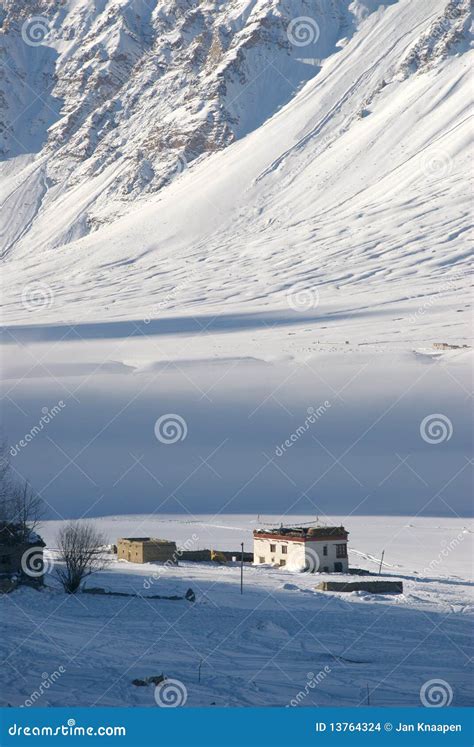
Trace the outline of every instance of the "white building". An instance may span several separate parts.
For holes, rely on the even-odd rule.
[[[341,526],[339,527],[281,527],[277,529],[262,529],[254,531],[254,564],[273,564],[281,567],[285,566],[290,570],[316,572],[348,572],[348,557],[347,550],[348,532]]]

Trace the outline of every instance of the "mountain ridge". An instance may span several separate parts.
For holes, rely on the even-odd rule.
[[[330,3],[330,13],[307,26],[314,41],[306,45],[278,48],[295,71],[304,68],[309,79],[297,82],[290,98],[248,132],[236,130],[230,142],[216,142],[216,149],[186,159],[186,152],[173,151],[171,174],[164,175],[155,192],[142,191],[128,202],[115,199],[128,173],[126,160],[101,163],[100,146],[96,150],[99,172],[93,179],[81,177],[82,161],[70,187],[49,184],[47,159],[40,154],[5,180],[7,194],[11,182],[18,187],[8,197],[21,233],[13,238],[9,266],[22,277],[7,290],[7,318],[16,323],[30,319],[28,310],[18,304],[18,288],[36,282],[38,266],[55,302],[40,310],[45,320],[66,316],[72,322],[84,313],[82,298],[93,317],[105,311],[113,318],[135,318],[138,300],[145,316],[233,306],[257,308],[286,305],[288,292],[316,292],[332,302],[343,294],[357,305],[368,288],[378,304],[432,295],[440,277],[452,276],[453,293],[465,293],[468,255],[469,201],[466,196],[469,96],[468,0],[411,3],[406,0],[388,3],[365,1]],[[266,12],[279,10],[278,30],[289,40],[288,4],[271,0],[251,3],[241,0],[225,7],[250,11],[242,28],[251,37],[250,19],[260,11],[255,28],[265,27]],[[183,11],[182,24],[194,23],[197,4],[208,9],[213,3],[170,2],[154,4]],[[28,216],[24,209],[26,189],[30,196]],[[433,214],[432,224],[425,226],[424,214]],[[298,10],[306,13],[309,3],[300,2]],[[88,4],[82,0],[72,6],[81,9]],[[326,49],[327,58],[315,56]]]

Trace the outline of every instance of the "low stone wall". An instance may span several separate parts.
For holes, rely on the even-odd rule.
[[[182,551],[178,550],[178,560],[197,562],[209,562],[212,560],[211,551],[212,550],[205,549],[201,550],[189,551]],[[235,551],[217,551],[224,556],[227,561],[231,561],[233,557],[236,557],[239,562],[241,558],[241,550]],[[253,562],[253,553],[248,552],[244,552],[244,562]]]
[[[131,597],[143,599],[177,601],[185,601],[195,602],[195,594],[191,588],[189,588],[184,596],[173,595],[169,596],[157,595],[143,595],[134,593],[114,591],[109,591],[99,587],[92,587],[88,588],[83,588],[81,593],[100,596]]]
[[[204,562],[211,561],[211,550],[206,550],[184,551],[178,550],[178,556],[179,560],[187,561],[200,562]]]
[[[360,590],[375,594],[380,593],[403,593],[403,581],[366,581],[349,582],[337,581],[326,581],[322,582],[316,586],[316,590],[328,591],[347,592],[358,591]]]
[[[235,557],[238,563],[241,559],[242,553],[240,549],[235,551],[222,551],[222,553],[229,562]],[[253,553],[244,551],[243,558],[244,562],[253,562],[254,557]]]

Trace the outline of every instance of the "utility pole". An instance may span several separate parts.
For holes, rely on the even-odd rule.
[[[382,552],[381,561],[380,559],[379,573],[378,575],[382,574],[381,573],[383,562],[385,550],[383,550]]]
[[[240,589],[240,593],[243,594],[243,582],[244,552],[244,544],[242,541],[241,546],[241,568]]]

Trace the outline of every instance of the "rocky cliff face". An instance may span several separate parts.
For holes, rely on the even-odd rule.
[[[398,299],[433,294],[436,279],[452,272],[454,294],[462,281],[469,254],[469,106],[472,84],[469,42],[470,0],[151,0],[34,0],[5,0],[1,16],[3,57],[0,187],[2,206],[2,240],[11,280],[5,283],[6,316],[17,324],[32,313],[29,305],[20,303],[26,288],[47,282],[50,318],[74,320],[83,313],[135,319],[138,307],[151,319],[156,313],[253,304],[257,308],[286,304],[286,289],[326,288],[326,298],[366,296]]]
[[[351,34],[353,18],[346,0],[317,3],[311,0],[122,0],[60,2],[49,0],[6,0],[2,19],[4,56],[2,151],[5,158],[29,155],[19,160],[36,202],[43,208],[86,181],[92,185],[88,208],[72,218],[68,233],[58,239],[59,243],[81,235],[123,212],[128,202],[156,192],[197,161],[221,149],[255,129],[291,99],[302,84],[317,73],[320,59],[333,52],[338,39]]]

